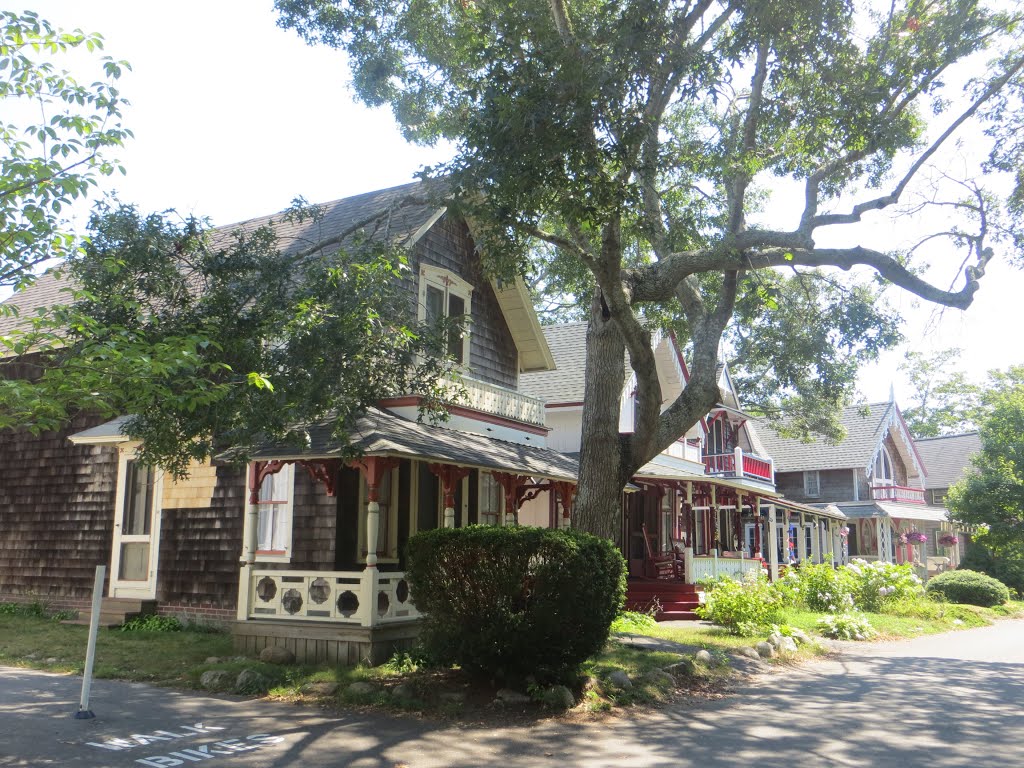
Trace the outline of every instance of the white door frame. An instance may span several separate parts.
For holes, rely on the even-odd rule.
[[[125,510],[125,491],[128,463],[135,459],[137,444],[124,446],[119,449],[119,458],[116,489],[109,589],[109,597],[145,599],[155,599],[156,589],[161,518],[163,472],[157,470],[153,470],[153,487],[150,514],[150,533],[146,536],[122,536],[122,527]],[[144,542],[148,540],[150,546],[149,553],[149,566],[146,580],[125,580],[120,578],[122,544]]]

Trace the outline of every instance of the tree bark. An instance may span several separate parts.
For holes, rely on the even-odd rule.
[[[598,289],[593,300],[587,334],[586,373],[584,396],[579,484],[571,516],[572,527],[619,542],[621,535],[621,490],[630,477],[622,475],[623,436],[619,435],[619,414],[625,378],[625,346],[608,313]]]

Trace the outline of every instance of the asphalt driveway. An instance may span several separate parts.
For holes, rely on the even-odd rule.
[[[550,719],[527,727],[485,728],[363,714],[330,715],[311,708],[163,690],[138,684],[98,681],[93,688],[94,720],[73,720],[81,679],[0,667],[0,768],[55,766],[89,767],[209,765],[213,768],[251,768],[255,766],[356,766],[360,768],[432,768],[436,766],[759,766],[1024,766],[1024,621],[1005,621],[991,627],[889,644],[855,645],[836,658],[751,678],[723,700],[677,705],[652,715],[619,717],[601,723],[569,724]]]

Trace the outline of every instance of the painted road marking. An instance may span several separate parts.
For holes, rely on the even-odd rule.
[[[175,749],[169,749],[164,754],[150,754],[137,758],[134,762],[147,768],[169,768],[222,757],[229,757],[241,753],[284,742],[284,737],[266,733],[255,733],[242,738],[231,738],[195,743]],[[197,740],[225,730],[225,727],[196,723],[176,727],[172,730],[157,730],[150,733],[138,733],[119,738],[113,738],[100,742],[85,742],[87,746],[102,750],[119,752],[138,749],[181,739]]]

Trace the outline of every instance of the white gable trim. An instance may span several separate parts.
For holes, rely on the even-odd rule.
[[[911,463],[916,471],[915,473],[921,480],[922,487],[924,487],[926,475],[913,444],[913,440],[894,402],[890,402],[888,406],[880,435],[868,462],[864,468],[867,476],[873,478],[873,471],[876,460],[883,448],[886,436],[892,431],[894,425],[897,425],[896,433],[900,438],[894,440],[904,461],[909,457]]]

